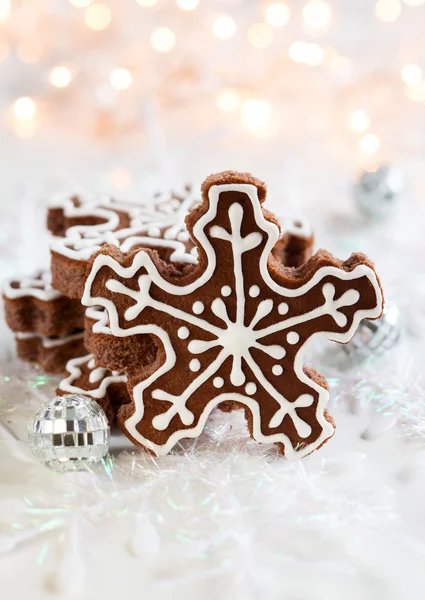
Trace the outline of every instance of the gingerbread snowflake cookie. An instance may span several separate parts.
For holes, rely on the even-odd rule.
[[[199,200],[193,195],[190,186],[181,191],[158,194],[147,204],[122,205],[112,200],[86,201],[74,206],[75,199],[63,199],[63,206],[59,213],[69,215],[66,221],[67,227],[62,228],[51,225],[51,230],[55,232],[63,231],[65,237],[53,241],[51,245],[51,263],[54,287],[71,298],[81,298],[83,291],[86,267],[91,257],[105,244],[111,244],[125,252],[138,247],[155,248],[163,259],[170,262],[192,264],[196,263],[196,255],[189,252],[195,248],[185,226],[185,218],[189,210],[199,204]],[[49,221],[53,221],[52,208],[49,212]],[[74,221],[69,216],[74,214]]]
[[[261,207],[266,195],[266,185],[248,174],[226,172],[208,177],[202,186],[203,203],[187,217],[188,232],[197,245],[199,262],[188,271],[174,273],[152,250],[134,250],[126,254],[113,247],[103,247],[91,262],[82,302],[88,306],[103,306],[108,314],[107,334],[123,340],[128,336],[151,335],[157,347],[155,362],[139,368],[134,357],[126,371],[132,403],[120,409],[119,421],[124,433],[135,443],[160,454],[168,453],[179,440],[199,436],[213,408],[224,402],[236,402],[244,409],[251,434],[258,442],[274,442],[287,457],[303,457],[318,448],[334,434],[334,425],[325,408],[329,395],[324,379],[314,372],[303,369],[303,358],[308,342],[318,336],[344,343],[349,341],[361,319],[380,317],[383,306],[382,290],[373,266],[363,254],[354,254],[344,263],[321,250],[298,269],[285,266],[271,254],[280,234],[276,219]],[[122,344],[123,356],[130,349]]]

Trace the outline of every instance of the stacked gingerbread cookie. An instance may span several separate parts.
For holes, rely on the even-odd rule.
[[[265,185],[249,174],[225,172],[207,178],[202,188],[202,201],[194,206],[182,223],[173,222],[175,234],[171,235],[169,223],[141,223],[141,230],[128,234],[121,232],[103,244],[89,242],[72,246],[73,253],[57,258],[59,248],[53,248],[53,273],[58,287],[70,295],[82,296],[82,303],[92,310],[86,314],[86,343],[94,357],[93,368],[109,369],[105,376],[124,374],[129,400],[118,409],[118,424],[132,442],[157,454],[167,454],[182,438],[194,438],[200,434],[212,410],[240,408],[244,410],[250,434],[258,441],[275,443],[285,456],[304,456],[317,449],[334,434],[335,425],[326,408],[329,392],[325,379],[312,369],[303,366],[303,357],[308,343],[312,338],[322,337],[344,343],[349,341],[361,320],[379,318],[383,305],[382,290],[372,264],[363,254],[356,253],[342,263],[323,249],[310,258],[312,238],[302,222],[288,222],[284,230],[277,219],[262,207],[267,195]],[[68,280],[67,267],[72,273],[73,289],[62,287]],[[86,382],[90,374],[77,373]],[[86,263],[83,269],[78,268],[78,261]]]
[[[243,408],[251,435],[260,442],[274,442],[286,456],[310,454],[333,435],[334,424],[326,409],[329,394],[325,379],[303,365],[303,356],[308,340],[320,336],[347,343],[362,318],[378,318],[382,311],[382,292],[372,264],[363,254],[354,254],[344,263],[322,250],[311,258],[313,237],[305,221],[278,219],[262,207],[267,195],[265,185],[250,175],[227,171],[207,178],[202,188],[202,199],[198,199],[190,189],[156,196],[148,205],[130,205],[105,198],[60,197],[53,200],[48,215],[49,228],[56,237],[51,246],[51,283],[45,275],[46,289],[78,312],[78,331],[49,331],[53,336],[81,334],[84,304],[84,355],[76,351],[66,366],[67,376],[60,382],[58,394],[83,393],[95,398],[105,410],[111,423],[116,421],[132,442],[160,455],[166,453],[182,438],[198,436],[214,407],[228,410]],[[17,329],[12,317],[17,312],[8,307],[8,323],[21,333],[32,330]],[[16,290],[21,287],[17,281],[8,287]],[[6,302],[13,300],[6,288]]]
[[[68,298],[52,287],[50,273],[46,271],[38,271],[31,276],[11,278],[5,282],[3,293],[4,297],[6,320],[15,337],[18,356],[24,360],[39,363],[46,373],[57,373],[62,372],[67,361],[84,353],[84,310],[79,301]]]
[[[61,198],[53,200],[48,217],[49,229],[56,234],[63,234],[51,244],[51,262],[53,285],[71,299],[80,300],[83,293],[86,273],[91,257],[103,246],[109,244],[124,251],[144,247],[152,248],[171,266],[180,264],[180,258],[194,247],[184,227],[186,214],[200,202],[187,186],[182,191],[156,195],[148,205],[125,204],[105,199],[81,202],[78,198]],[[112,335],[105,345],[102,339],[101,347],[97,347],[96,325],[104,324],[107,315],[104,309],[99,310],[94,307],[85,312],[85,345],[89,352],[94,351],[96,358],[90,353],[70,361],[66,366],[67,375],[61,382],[57,390],[58,394],[82,393],[95,399],[104,409],[111,424],[115,422],[119,406],[130,401],[126,386],[125,365],[120,363],[116,365],[113,359],[115,339]],[[146,336],[141,342],[128,339],[129,347],[135,342],[143,347],[142,362],[146,364],[154,359],[156,349],[150,338]],[[192,253],[185,263],[196,264],[196,258]],[[109,368],[98,366],[107,364]]]

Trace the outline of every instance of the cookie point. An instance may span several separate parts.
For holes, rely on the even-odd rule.
[[[249,173],[240,172],[229,170],[210,175],[207,177],[202,185],[202,193],[204,200],[208,197],[209,188],[216,185],[237,184],[245,184],[254,185],[258,190],[258,195],[260,202],[264,202],[267,191],[266,184]]]

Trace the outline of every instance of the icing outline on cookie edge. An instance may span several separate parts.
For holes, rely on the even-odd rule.
[[[232,400],[245,405],[250,409],[253,419],[253,438],[260,442],[283,443],[287,459],[296,454],[298,458],[312,452],[334,433],[333,425],[325,419],[324,410],[330,393],[303,372],[303,356],[310,340],[320,337],[340,342],[348,342],[362,318],[379,318],[382,311],[382,294],[375,272],[367,265],[359,264],[351,271],[345,271],[333,266],[325,266],[318,269],[310,280],[297,289],[285,288],[272,279],[268,270],[267,261],[271,251],[279,237],[279,229],[275,223],[267,220],[263,214],[256,185],[239,183],[233,184],[212,185],[208,190],[209,208],[193,226],[193,234],[208,258],[206,268],[199,278],[186,286],[177,286],[163,279],[148,254],[142,250],[136,254],[130,267],[124,267],[107,255],[97,255],[86,283],[82,302],[88,306],[101,305],[107,309],[109,317],[108,333],[121,337],[137,334],[148,333],[158,336],[165,349],[166,358],[164,363],[147,379],[136,385],[133,390],[134,412],[125,422],[125,427],[134,439],[159,454],[166,454],[180,439],[197,437],[201,432],[212,409],[223,401]],[[157,325],[139,325],[125,329],[120,329],[118,314],[114,303],[106,298],[90,296],[91,286],[100,268],[108,266],[123,278],[130,278],[143,266],[148,274],[140,277],[140,291],[131,290],[116,280],[108,280],[108,289],[128,295],[137,302],[128,309],[127,321],[135,318],[147,305],[152,306],[156,301],[149,297],[149,288],[152,282],[171,295],[190,294],[206,283],[214,272],[216,265],[216,257],[214,249],[206,235],[204,229],[215,217],[221,192],[240,192],[248,197],[251,203],[256,224],[266,235],[267,239],[260,258],[259,270],[265,285],[280,296],[294,298],[306,293],[328,275],[332,275],[341,280],[354,280],[365,276],[373,286],[377,302],[373,309],[356,310],[351,326],[345,333],[317,331],[312,333],[297,350],[294,361],[294,372],[298,379],[317,392],[318,396],[316,419],[322,429],[320,437],[298,449],[292,447],[291,440],[283,433],[268,435],[262,434],[259,406],[254,398],[234,391],[216,396],[205,405],[195,428],[175,431],[163,445],[156,444],[142,436],[136,428],[144,413],[143,393],[154,381],[173,367],[176,361],[176,355],[167,332]],[[327,282],[322,289],[325,302],[312,311],[277,323],[267,328],[272,334],[323,315],[331,315],[339,326],[338,319],[348,319],[337,309],[355,304],[361,294],[356,290],[347,291],[343,296],[334,302],[335,287]],[[243,242],[250,236],[260,236],[259,241],[251,237],[252,249],[262,242],[261,234],[254,232],[242,238],[239,231],[239,241],[242,245],[235,255],[235,243],[231,244],[235,259],[251,248],[243,249]],[[282,420],[287,413],[296,425],[292,414],[297,407],[295,402],[285,401],[292,406],[282,405],[270,422]],[[233,229],[230,234],[220,226],[212,225],[209,236],[232,241]],[[240,261],[238,267],[234,260],[234,271],[236,288],[244,276]],[[172,416],[178,413],[186,426],[190,417],[185,413],[185,406],[179,406]],[[233,218],[230,213],[233,206],[242,206],[236,202],[229,207],[229,221],[242,223],[235,208]],[[185,313],[184,320],[199,326],[199,318]],[[167,305],[169,313],[180,311]],[[229,357],[228,353],[217,368]],[[157,415],[161,418],[170,411]],[[309,405],[300,403],[299,407]],[[282,410],[283,415],[276,416]],[[175,318],[183,318],[178,314]],[[206,378],[214,376],[214,372]],[[169,398],[162,399],[172,402]]]

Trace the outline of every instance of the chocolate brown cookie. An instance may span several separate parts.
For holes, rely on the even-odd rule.
[[[15,332],[37,334],[44,336],[61,336],[77,329],[84,329],[84,309],[79,301],[69,299],[56,290],[52,288],[50,274],[46,271],[38,271],[31,276],[11,278],[4,283],[3,292],[6,320],[10,329]]]
[[[70,359],[81,356],[86,353],[84,345],[84,332],[79,330],[70,334],[56,337],[49,337],[33,332],[16,333],[15,337],[18,357],[25,361],[37,363],[42,367],[45,372],[50,374],[63,373],[67,363]]]
[[[303,358],[309,341],[320,337],[344,343],[349,341],[362,318],[380,318],[383,306],[382,290],[372,263],[360,252],[341,262],[323,249],[298,268],[286,266],[272,255],[281,233],[274,215],[261,208],[266,196],[266,186],[251,175],[229,171],[208,177],[202,188],[203,202],[186,219],[189,236],[197,244],[198,265],[175,272],[151,249],[135,249],[125,252],[113,246],[103,246],[91,260],[82,300],[86,306],[103,306],[108,314],[107,322],[99,324],[97,334],[116,337],[115,359],[125,367],[132,402],[120,410],[119,423],[130,440],[159,454],[166,454],[182,438],[199,436],[212,409],[224,402],[233,402],[244,408],[251,435],[258,441],[276,443],[287,457],[302,457],[317,449],[333,435],[335,426],[326,409],[329,393],[324,379],[314,371],[303,369]],[[126,338],[150,335],[157,348],[154,363],[142,365],[142,348],[125,342]]]
[[[75,221],[66,220],[65,225],[69,228],[52,227],[55,232],[63,231],[66,237],[52,241],[51,247],[51,265],[54,288],[71,298],[81,298],[87,264],[91,257],[105,244],[112,244],[126,252],[133,248],[148,247],[157,250],[163,260],[178,264],[183,261],[187,264],[196,264],[196,255],[189,253],[195,247],[185,228],[185,218],[189,210],[200,203],[189,187],[180,192],[156,195],[149,204],[131,204],[125,228],[121,227],[123,221],[113,209],[117,204],[112,201],[107,205],[98,206],[94,203],[87,202],[81,207],[74,208],[71,212],[81,211],[79,225],[74,225]],[[98,223],[102,214],[104,218],[102,223]],[[50,212],[50,222],[53,217]]]
[[[89,354],[69,361],[66,367],[67,375],[60,383],[56,391],[58,395],[77,394],[82,394],[88,396],[96,401],[102,408],[105,412],[111,426],[115,424],[119,408],[130,401],[126,386],[126,379],[125,375],[96,366],[93,355]]]

